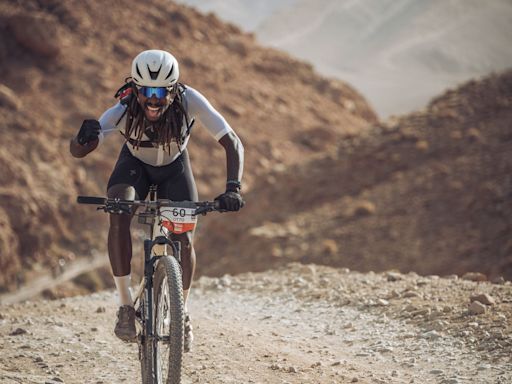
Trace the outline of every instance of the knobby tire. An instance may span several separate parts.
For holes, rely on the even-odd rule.
[[[154,342],[147,340],[143,346],[141,363],[143,384],[181,384],[181,372],[184,343],[184,307],[181,269],[179,264],[173,256],[164,256],[158,261],[154,277],[153,303],[154,307],[153,329],[156,335],[169,337],[169,343],[155,340]]]

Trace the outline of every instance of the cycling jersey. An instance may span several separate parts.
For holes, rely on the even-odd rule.
[[[186,86],[182,96],[182,103],[185,110],[191,123],[197,118],[217,141],[225,135],[233,130],[227,122],[218,111],[214,109],[207,99],[199,92],[193,88]],[[190,135],[189,127],[187,127],[186,119],[184,118],[182,129],[186,136],[182,144],[178,147],[178,144],[172,145],[170,153],[161,146],[156,145],[153,147],[139,147],[138,149],[128,142],[126,144],[132,155],[148,165],[155,166],[162,166],[167,165],[176,160],[182,151],[186,148]],[[125,113],[127,106],[119,102],[103,113],[99,120],[101,131],[99,137],[100,145],[105,137],[116,131],[124,131],[127,117]],[[151,140],[147,135],[143,134],[142,140],[147,141]]]

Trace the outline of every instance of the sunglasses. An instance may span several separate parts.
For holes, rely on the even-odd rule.
[[[157,98],[165,98],[168,94],[170,91],[170,89],[165,87],[150,87],[144,86],[139,88],[138,87],[138,92],[147,98],[151,98],[154,94]]]

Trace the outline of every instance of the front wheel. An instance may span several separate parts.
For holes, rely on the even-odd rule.
[[[161,384],[181,384],[181,371],[184,342],[184,306],[181,269],[179,264],[173,256],[162,256],[158,261],[154,277],[153,303],[154,307],[154,320],[153,324],[154,336],[145,343],[146,361],[150,362],[153,368],[150,382]]]

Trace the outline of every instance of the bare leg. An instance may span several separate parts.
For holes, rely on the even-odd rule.
[[[130,230],[132,215],[126,214],[110,214],[110,226],[108,236],[108,247],[109,257],[113,275],[119,298],[120,305],[126,305],[133,306],[133,301],[130,290],[131,274],[132,244]],[[135,191],[133,187],[119,184],[111,187],[107,193],[110,198],[134,199],[135,195]]]
[[[188,312],[188,306],[187,306],[190,289],[195,269],[196,261],[195,253],[192,242],[193,238],[193,232],[187,232],[189,233],[175,236],[174,239],[180,241],[181,245],[181,265],[183,273],[182,275],[183,283],[184,306],[185,314],[185,322],[184,326],[185,338],[184,351],[189,353],[194,338],[193,335],[193,330]]]
[[[110,262],[112,270],[114,276],[125,276],[131,274],[131,269],[132,247],[130,229],[131,220],[132,216],[124,214],[110,214],[110,225],[108,237],[108,249]]]
[[[130,227],[132,215],[128,214],[110,214],[110,225],[108,237],[108,245],[109,257],[113,275],[119,297],[119,302],[120,306],[117,315],[117,319],[114,332],[120,339],[127,341],[133,340],[136,336],[135,319],[135,310],[133,306],[133,301],[130,290],[131,274],[132,244],[131,240]],[[108,189],[108,197],[112,198],[117,197],[123,199],[134,199],[135,195],[135,189],[130,186],[118,184]]]
[[[196,257],[195,252],[193,246],[193,233],[189,232],[189,233],[178,235],[174,235],[172,239],[180,241],[181,245],[181,265],[183,273],[182,274],[184,295],[185,307],[187,302],[189,292],[193,278],[195,270],[196,262]]]
[[[115,276],[128,276],[131,272],[132,246],[130,230],[132,215],[126,214],[110,214],[110,225],[108,237],[108,252],[113,274]],[[111,187],[108,191],[108,198],[134,199],[136,195],[134,187],[122,184],[118,184]]]

